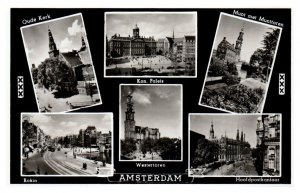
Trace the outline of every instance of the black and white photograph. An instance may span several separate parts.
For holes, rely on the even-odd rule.
[[[217,29],[205,80],[200,97],[199,105],[200,105],[228,112],[241,113],[262,113],[267,94],[281,34],[281,28],[267,24],[223,13],[221,12]]]
[[[196,12],[105,12],[105,66],[104,64],[105,77],[139,77],[143,76],[158,77],[196,77],[197,67],[197,14]]]
[[[21,161],[22,167],[21,176],[95,176],[104,177],[113,176],[113,136],[112,132],[113,128],[113,113],[70,113],[66,114],[44,113],[22,113],[21,120],[22,145],[21,150]]]
[[[21,31],[26,54],[39,112],[66,112],[81,108],[102,104],[98,85],[89,47],[81,13],[72,15],[39,23],[21,27]]]
[[[182,85],[166,85],[129,85],[121,84],[120,87],[120,144],[120,161],[182,161]]]
[[[281,114],[242,114],[238,115],[228,114],[189,114],[189,177],[251,177],[264,176],[268,177],[272,176],[281,177]]]

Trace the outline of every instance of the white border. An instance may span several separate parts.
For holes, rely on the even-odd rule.
[[[215,114],[209,113],[189,113],[188,118],[188,142],[189,140],[188,149],[188,177],[202,178],[211,177],[232,177],[236,178],[243,177],[257,177],[274,178],[278,178],[282,177],[282,113],[265,113],[259,114],[261,113],[242,114],[236,114],[218,113],[219,114],[213,113]],[[280,115],[280,175],[276,176],[258,176],[260,175],[255,176],[247,175],[249,176],[235,175],[237,176],[233,175],[190,175],[190,131],[191,131],[190,127],[191,123],[190,122],[191,116],[211,116],[209,117],[218,116],[255,116],[270,115],[274,115],[272,114],[279,115]],[[252,131],[256,133],[256,128]]]
[[[206,73],[202,88],[198,105],[214,109],[224,111],[222,112],[227,112],[235,114],[236,112],[229,111],[224,109],[206,105],[201,103],[201,101],[203,93],[205,87],[206,81],[207,76],[210,65],[211,60],[214,48],[214,45],[217,44],[216,39],[218,32],[218,31],[220,24],[221,18],[223,15],[237,19],[244,20],[248,22],[250,22],[275,28],[279,29],[280,31],[277,43],[276,48],[273,59],[271,70],[269,75],[267,88],[266,88],[262,103],[261,104],[261,108],[256,111],[258,112],[250,112],[253,113],[262,113],[264,108],[266,97],[267,99],[267,96],[269,85],[270,84],[273,71],[274,65],[276,58],[277,52],[279,45],[281,37],[282,29],[281,27],[276,26],[260,22],[233,15],[222,12],[220,12],[219,20],[218,21],[218,25],[215,33],[214,42],[212,46],[211,52]]]
[[[95,70],[94,65],[92,59],[91,52],[88,40],[84,22],[82,15],[82,13],[76,13],[78,14],[74,14],[63,17],[58,18],[49,20],[43,22],[35,23],[30,25],[24,26],[20,28],[23,42],[24,47],[26,55],[28,65],[30,73],[31,79],[32,84],[35,96],[38,109],[38,110],[41,114],[41,111],[37,97],[36,91],[34,85],[32,74],[29,61],[29,57],[27,52],[26,43],[24,39],[23,32],[22,28],[27,28],[38,25],[56,21],[71,17],[80,16],[81,18],[84,31],[86,38],[86,42],[89,52],[89,56],[91,60],[93,71],[95,78],[100,101],[97,103],[92,105],[79,108],[71,109],[67,111],[59,112],[49,112],[52,113],[62,113],[69,112],[81,109],[88,108],[94,106],[100,105],[102,104],[102,100],[99,87],[98,85],[98,81]]]
[[[113,12],[107,11],[105,12],[104,21],[104,57],[103,55],[104,61],[104,77],[107,78],[197,78],[197,62],[198,54],[197,50],[198,44],[198,37],[197,39],[198,33],[198,25],[197,27],[198,18],[197,11],[192,11],[172,12],[167,12],[157,11],[153,10],[155,11],[144,11],[146,12],[140,11],[131,11],[133,12],[125,11],[118,11],[120,12],[112,11]],[[195,15],[195,75],[193,76],[148,76],[150,75],[144,76],[128,76],[122,75],[118,76],[116,75],[110,76],[106,75],[106,15],[108,14],[155,14],[188,14]]]
[[[182,162],[183,160],[183,140],[184,142],[183,135],[183,85],[181,84],[120,84],[119,87],[119,162]],[[180,117],[181,121],[180,126],[181,124],[181,159],[179,160],[122,160],[121,157],[121,138],[120,133],[121,129],[123,129],[125,135],[125,128],[121,128],[121,123],[123,120],[121,119],[122,115],[121,108],[121,99],[122,95],[121,92],[121,87],[123,86],[134,86],[138,87],[149,86],[154,86],[152,87],[159,86],[180,86],[181,98],[181,107],[180,111],[181,113]]]
[[[20,121],[20,147],[20,176],[23,177],[32,177],[36,178],[41,177],[112,177],[114,174],[114,150],[113,145],[114,147],[114,142],[113,138],[114,138],[113,132],[114,128],[113,125],[114,121],[114,117],[112,112],[91,113],[68,113],[64,114],[58,113],[42,113],[32,112],[34,113],[28,112],[21,112]],[[98,174],[90,175],[59,175],[61,174],[53,175],[50,174],[46,175],[23,175],[22,171],[23,169],[22,149],[23,142],[22,137],[23,139],[22,132],[22,121],[23,115],[59,115],[63,116],[82,115],[90,115],[88,114],[95,115],[110,115],[111,117],[111,164],[111,174],[113,175],[102,175]],[[45,161],[45,162],[48,166],[54,170],[49,164]]]

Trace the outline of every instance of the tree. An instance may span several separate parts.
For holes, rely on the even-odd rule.
[[[212,76],[220,76],[224,75],[224,72],[227,71],[227,66],[223,64],[225,63],[217,58],[213,57],[212,57],[209,69],[209,75]]]
[[[136,151],[136,142],[132,139],[124,139],[126,140],[121,140],[121,154],[124,155],[131,153],[135,151]]]
[[[181,140],[177,139],[174,138],[174,139],[166,137],[165,137],[158,139],[156,142],[156,146],[155,148],[160,152],[160,156],[161,156],[163,160],[177,160],[181,158]]]
[[[228,85],[232,85],[237,84],[239,83],[241,79],[240,77],[235,75],[231,75],[229,72],[225,72],[225,74],[222,78],[223,81]]]
[[[191,152],[191,161],[192,165],[196,166],[201,165],[215,161],[216,161],[219,152],[219,148],[218,144],[212,142],[206,139],[199,139],[198,142],[195,152]]]
[[[144,154],[149,151],[149,152],[153,153],[152,152],[154,149],[156,143],[157,142],[153,139],[148,138],[144,140],[141,144],[141,150],[143,154]]]
[[[73,95],[78,94],[77,85],[77,83],[73,69],[67,65],[64,61],[62,61],[57,58],[47,58],[42,64],[38,66],[38,71],[37,78],[42,85],[47,89],[56,91],[55,94],[56,97],[68,97]]]
[[[280,29],[276,28],[277,29],[270,28],[271,30],[270,32],[266,32],[266,33],[263,38],[262,43],[264,51],[263,59],[264,63],[268,65],[270,68],[270,66],[272,63],[273,59],[277,44],[280,32]]]
[[[33,79],[34,84],[37,84],[38,82],[38,68],[31,68],[32,79]]]

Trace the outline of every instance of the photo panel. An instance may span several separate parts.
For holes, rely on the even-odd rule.
[[[78,109],[102,104],[100,93],[88,42],[83,19],[81,13],[21,27],[21,31],[32,81],[39,112],[46,113],[50,112],[52,113],[72,111]]]
[[[262,113],[264,106],[271,77],[278,47],[282,29],[278,27],[228,14],[220,13],[219,21],[209,62],[199,102],[200,105],[228,112],[237,113]]]
[[[182,161],[183,148],[182,141],[183,132],[182,127],[182,85],[176,84],[141,85],[137,84],[120,84],[120,105],[119,113],[120,121],[119,125],[120,131],[119,135],[120,139],[120,156],[119,161],[172,161]]]
[[[70,113],[66,114],[44,113],[22,113],[21,118],[21,176],[91,176],[106,177],[113,176],[114,171],[113,164],[113,113]]]
[[[189,177],[281,177],[281,151],[282,121],[281,114],[197,114],[191,113],[189,117]]]
[[[120,77],[124,78],[129,77],[175,77],[182,78],[197,77],[197,12],[105,12],[105,52],[104,67],[105,77]]]

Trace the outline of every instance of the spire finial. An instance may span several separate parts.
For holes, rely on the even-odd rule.
[[[175,38],[174,33],[174,29],[173,27],[173,31],[172,38],[174,39]]]

